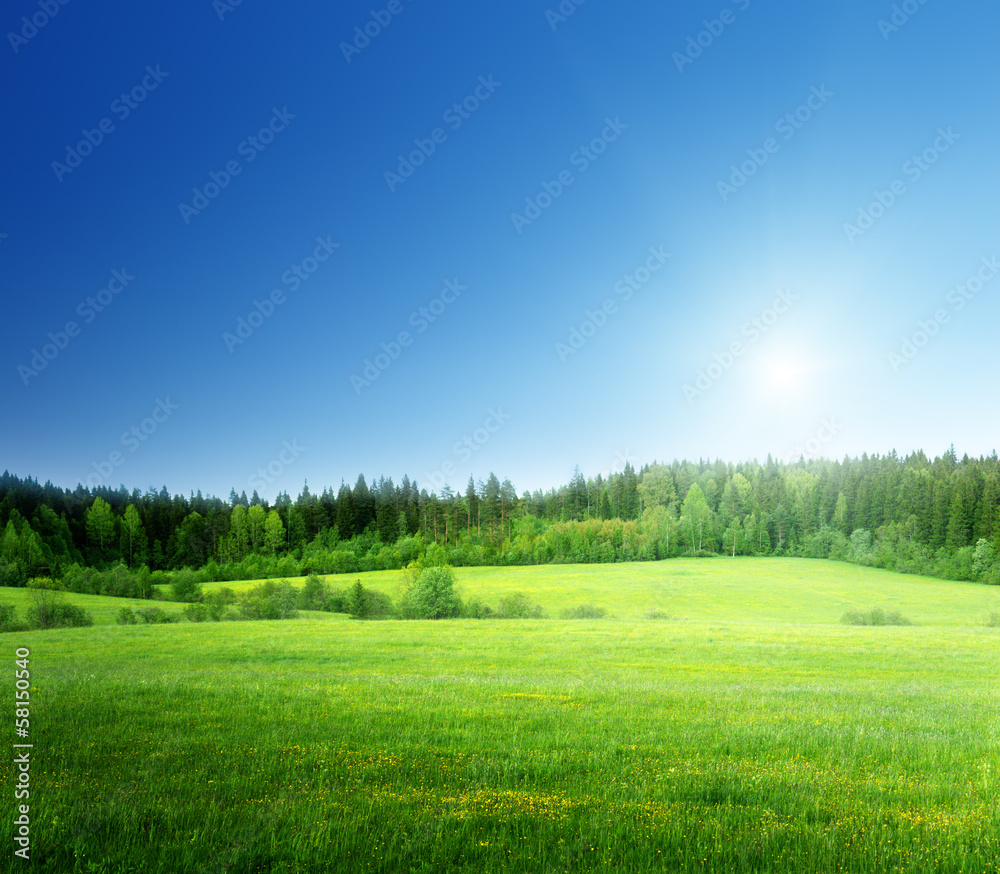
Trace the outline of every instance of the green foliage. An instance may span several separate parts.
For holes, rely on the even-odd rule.
[[[872,608],[867,613],[854,609],[846,611],[840,620],[844,624],[862,626],[907,626],[913,624],[896,610],[887,612],[880,608]]]
[[[203,602],[207,612],[208,618],[217,622],[227,617],[228,612],[227,608],[237,602],[237,597],[235,592],[231,588],[223,587],[204,596]]]
[[[353,619],[364,619],[368,618],[368,602],[366,590],[360,580],[357,580],[351,589],[350,600],[350,614]]]
[[[462,618],[479,619],[487,619],[495,616],[494,610],[481,600],[477,598],[470,598],[463,601],[462,614]]]
[[[515,592],[500,599],[495,616],[501,619],[543,619],[548,617],[542,606],[531,604],[530,600],[526,594],[519,592]]]
[[[77,605],[65,601],[65,588],[62,584],[47,577],[31,579],[28,584],[32,605],[27,611],[26,620],[28,628],[47,629],[62,627],[80,627],[92,625],[94,620],[88,611]]]
[[[607,616],[607,612],[605,608],[596,606],[592,604],[586,604],[563,610],[560,615],[564,619],[602,619]]]
[[[116,618],[116,623],[120,625],[134,625],[138,623],[138,618],[134,610],[129,607],[122,607],[119,612]]]
[[[843,560],[850,554],[850,543],[841,531],[823,525],[819,530],[810,535],[804,540],[801,553],[803,557],[807,558]]]
[[[48,577],[37,577],[28,581],[28,588],[32,604],[25,615],[28,628],[47,629],[62,627],[77,627],[93,625],[93,620],[89,612],[75,604],[67,603],[65,599],[66,592],[63,584]]]
[[[145,624],[167,624],[179,621],[180,616],[176,614],[169,614],[161,608],[156,606],[138,609],[136,612],[137,617]]]
[[[276,582],[270,580],[251,589],[238,594],[237,601],[239,616],[247,620],[273,620],[298,619],[298,611],[299,593],[287,579]]]
[[[27,630],[27,625],[21,622],[16,618],[16,605],[0,604],[0,633],[13,632],[17,632]]]
[[[186,604],[183,610],[183,614],[190,622],[202,622],[207,621],[210,617],[208,608],[205,603],[196,602]]]
[[[301,610],[328,611],[332,609],[331,601],[332,593],[328,584],[316,573],[312,573],[306,579],[299,597],[299,606]]]
[[[977,543],[973,553],[971,569],[974,579],[979,580],[985,580],[987,576],[994,567],[995,561],[995,551],[993,546],[989,541],[984,538],[980,538]]]
[[[404,597],[406,618],[423,619],[439,619],[457,617],[461,611],[461,602],[454,590],[454,574],[451,568],[446,566],[433,566],[419,570],[410,588]]]
[[[183,602],[192,602],[199,601],[202,595],[201,583],[196,572],[187,568],[185,568],[174,573],[172,578],[171,589],[173,600]]]

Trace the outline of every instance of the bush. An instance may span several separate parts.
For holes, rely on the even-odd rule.
[[[461,602],[454,590],[454,574],[449,566],[434,566],[420,569],[413,584],[404,597],[406,618],[434,619],[451,618],[461,614]]]
[[[388,618],[394,615],[394,609],[391,598],[381,591],[369,589],[365,589],[367,615],[369,619],[373,619]]]
[[[27,630],[27,626],[16,619],[16,607],[13,605],[0,605],[0,633],[9,632],[17,632]]]
[[[897,611],[886,612],[880,608],[873,608],[866,613],[853,609],[846,611],[840,620],[844,624],[862,626],[907,626],[913,624]]]
[[[514,593],[501,599],[498,606],[497,617],[503,619],[540,619],[547,618],[544,610],[538,605],[532,605],[526,595],[522,593]]]
[[[974,550],[972,562],[972,573],[975,580],[985,580],[989,572],[994,568],[995,556],[995,551],[992,544],[982,537],[978,541]]]
[[[116,618],[116,623],[120,625],[134,625],[138,623],[138,618],[133,610],[128,607],[122,607],[119,612]]]
[[[824,559],[829,558],[842,559],[848,555],[849,549],[847,538],[838,530],[823,526],[820,530],[807,537],[803,543],[801,553],[803,557]]]
[[[90,613],[82,607],[61,601],[59,601],[45,607],[38,605],[29,609],[27,616],[27,623],[30,628],[45,629],[64,627],[84,627],[93,625],[93,619]]]
[[[28,580],[28,586],[33,605],[28,611],[26,618],[28,628],[46,629],[60,627],[80,627],[93,625],[93,620],[89,612],[82,608],[65,602],[65,588],[62,583],[54,581],[46,576]]]
[[[316,573],[311,573],[306,579],[304,585],[299,594],[299,607],[304,610],[325,611],[331,611],[331,591],[329,585],[322,580]]]
[[[674,617],[664,611],[657,608],[649,608],[644,616],[648,620],[664,620],[673,619]]]
[[[237,599],[234,591],[227,587],[223,587],[204,596],[203,603],[205,607],[209,618],[213,621],[220,621],[227,616],[227,606],[235,604]]]
[[[463,618],[480,619],[486,619],[495,616],[494,611],[487,605],[478,599],[470,599],[464,603],[462,613]]]
[[[173,600],[183,602],[191,602],[200,601],[202,596],[201,585],[198,574],[191,569],[185,568],[174,573],[171,583],[171,589]]]
[[[192,622],[201,622],[206,621],[209,617],[209,611],[207,606],[203,603],[188,603],[183,610],[185,617]]]
[[[872,539],[870,531],[863,529],[856,529],[851,535],[849,543],[848,556],[848,560],[854,563],[862,565],[871,565]]]
[[[98,593],[104,596],[134,598],[138,596],[137,577],[122,563],[120,562],[100,575],[100,588]]]
[[[606,617],[607,612],[604,608],[589,604],[585,604],[572,608],[563,610],[560,616],[564,619],[602,619]]]
[[[247,620],[278,620],[298,618],[298,608],[299,592],[286,580],[276,581],[268,581],[240,594],[238,598],[238,608],[240,617]]]
[[[988,618],[986,623],[987,627],[1000,627],[1000,612],[991,612]]]
[[[166,624],[178,621],[180,616],[174,616],[167,613],[161,608],[157,607],[151,607],[138,610],[136,615],[146,624]]]

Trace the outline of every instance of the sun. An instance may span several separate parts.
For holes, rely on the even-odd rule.
[[[767,380],[771,387],[784,392],[790,392],[794,390],[802,383],[803,368],[792,362],[785,360],[772,361],[766,367]]]
[[[811,376],[814,369],[806,356],[787,350],[780,354],[771,355],[759,361],[756,380],[759,388],[768,397],[775,401],[794,403],[802,398],[809,386]]]

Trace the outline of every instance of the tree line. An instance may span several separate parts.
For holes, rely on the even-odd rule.
[[[996,456],[959,459],[953,448],[930,460],[923,452],[857,458],[729,463],[714,461],[655,463],[587,478],[577,469],[565,486],[518,495],[512,483],[491,473],[485,481],[470,478],[464,492],[445,487],[429,492],[405,476],[398,485],[385,476],[313,494],[307,482],[294,500],[284,491],[272,502],[232,491],[227,500],[195,493],[185,497],[166,491],[76,487],[73,491],[4,472],[0,482],[0,585],[22,585],[35,576],[82,578],[81,568],[152,573],[193,569],[205,580],[249,579],[398,568],[431,553],[435,561],[463,565],[654,560],[680,555],[799,555],[836,558],[916,573],[1000,582],[1000,462]]]

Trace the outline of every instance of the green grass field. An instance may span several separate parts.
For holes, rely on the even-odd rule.
[[[616,616],[605,620],[358,622],[327,616],[293,621],[91,628],[3,635],[12,673],[17,646],[31,648],[31,865],[11,856],[10,870],[103,872],[450,871],[995,872],[1000,868],[1000,629],[986,626],[990,613],[1000,611],[1000,590],[904,576],[834,563],[786,559],[709,560],[620,565],[457,570],[462,594],[490,601],[521,590],[550,612],[592,602]],[[896,609],[916,624],[905,627],[853,627],[838,623],[845,609]],[[398,572],[329,578],[335,586],[361,581],[394,595]],[[13,822],[13,791],[7,791],[3,811]],[[10,760],[2,767],[6,786],[15,780]],[[643,619],[650,607],[675,618]],[[13,712],[4,729],[13,744]]]

